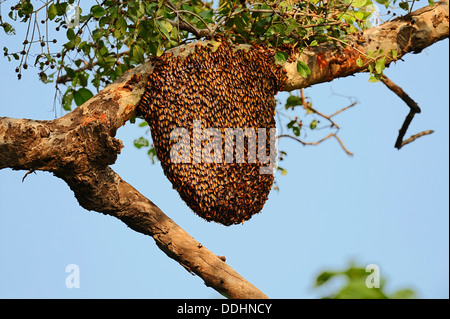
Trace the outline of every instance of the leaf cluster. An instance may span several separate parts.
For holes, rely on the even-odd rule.
[[[102,0],[83,7],[87,3],[71,0],[56,0],[50,1],[22,0],[9,7],[8,21],[0,17],[0,26],[7,35],[15,34],[14,23],[24,23],[27,30],[22,47],[17,50],[5,47],[2,52],[11,60],[19,62],[16,69],[19,79],[23,71],[31,67],[37,68],[40,80],[45,83],[54,83],[59,94],[62,107],[70,111],[73,105],[80,105],[93,95],[92,88],[99,91],[128,70],[144,62],[152,55],[160,56],[166,50],[184,43],[219,34],[236,43],[264,44],[277,50],[276,60],[282,64],[295,53],[325,41],[331,41],[366,27],[372,4],[372,0],[310,0],[306,1],[280,0],[249,1],[223,0],[218,2],[194,0],[147,0],[141,1],[121,0]],[[297,68],[300,75],[307,77],[311,72],[306,64],[299,62]]]
[[[328,41],[344,41],[346,35],[371,27],[371,18],[375,11],[373,0],[252,0],[248,1],[232,0],[209,1],[191,0],[106,0],[93,2],[68,0],[39,1],[35,0],[15,0],[9,8],[5,6],[6,1],[0,2],[0,27],[6,35],[17,36],[15,25],[23,24],[27,29],[19,48],[3,47],[4,56],[18,64],[15,69],[19,80],[26,69],[37,69],[40,81],[54,84],[56,89],[56,99],[66,111],[82,104],[125,72],[145,62],[151,56],[159,56],[169,49],[185,43],[220,35],[233,43],[263,44],[275,49],[275,62],[283,64],[306,48]],[[306,129],[317,130],[320,122],[316,116],[324,117],[301,98],[291,94],[285,104],[285,110],[293,110],[298,105],[307,112],[301,119],[291,118],[285,126],[297,139]],[[361,56],[356,62],[359,66],[366,65],[371,74],[369,81],[376,82],[382,75],[387,54],[394,56],[396,52],[372,52],[367,56]],[[411,10],[415,0],[374,0],[388,8],[396,3],[404,10]],[[143,137],[134,141],[137,148],[149,148],[149,155],[154,162],[155,153],[148,140]],[[306,63],[297,61],[297,71],[303,77],[308,77],[311,71]],[[309,114],[314,117],[303,126],[304,117]],[[331,123],[331,128],[337,128],[334,122],[325,116]],[[8,14],[2,17],[2,10]],[[313,145],[317,143],[303,143]]]
[[[351,262],[348,268],[344,270],[334,271],[324,271],[317,276],[315,282],[315,288],[332,286],[332,281],[340,280],[344,283],[329,291],[321,298],[326,299],[413,299],[417,298],[416,292],[411,289],[401,289],[391,293],[386,292],[385,286],[386,280],[383,278],[380,279],[380,288],[371,288],[367,287],[365,282],[368,275],[370,274],[365,268],[358,266]]]

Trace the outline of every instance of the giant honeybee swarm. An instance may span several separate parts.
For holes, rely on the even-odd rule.
[[[246,50],[238,50],[236,46],[223,41],[219,44],[210,41],[207,45],[197,44],[190,54],[175,54],[169,53],[153,58],[154,70],[149,76],[147,86],[138,108],[139,112],[149,124],[157,156],[160,161],[165,174],[181,197],[194,212],[208,221],[213,221],[226,225],[242,223],[253,215],[260,212],[268,197],[273,181],[273,171],[269,174],[261,174],[260,168],[268,164],[261,162],[259,156],[249,152],[250,135],[226,137],[233,147],[233,162],[226,162],[226,147],[225,128],[253,129],[257,135],[259,128],[266,128],[266,145],[258,145],[257,149],[265,147],[266,156],[270,155],[270,142],[269,130],[275,128],[275,95],[283,86],[286,77],[280,66],[275,65],[272,51],[262,46],[253,46]],[[184,128],[189,138],[188,143],[184,142],[189,154],[183,154],[186,160],[181,163],[173,160],[173,148],[183,137],[172,139],[171,134],[178,128]],[[196,124],[204,135],[205,129],[214,128],[221,134],[220,149],[211,147],[213,141],[217,136],[205,137],[196,133]],[[237,161],[237,145],[244,145],[244,157]],[[219,162],[209,162],[204,160],[204,155],[218,156]]]

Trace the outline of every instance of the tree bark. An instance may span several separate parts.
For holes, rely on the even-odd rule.
[[[136,107],[144,91],[147,75],[154,69],[150,62],[128,72],[88,101],[63,117],[50,121],[38,121],[0,117],[0,169],[8,167],[17,170],[42,170],[51,172],[69,185],[82,207],[88,210],[92,210],[117,217],[134,230],[153,237],[158,247],[192,273],[202,278],[206,284],[229,298],[267,298],[267,296],[246,280],[221,259],[194,239],[169,218],[155,205],[117,175],[109,166],[114,163],[123,146],[121,141],[114,138],[116,131],[135,114]],[[297,59],[309,64],[311,75],[304,79],[297,74],[295,62],[285,64],[288,78],[284,90],[291,90],[305,87],[367,70],[367,64],[359,67],[354,63],[361,54],[382,48],[387,52],[392,49],[398,50],[398,58],[409,52],[418,52],[437,41],[448,37],[448,1],[435,3],[433,8],[427,7],[412,13],[407,18],[399,18],[350,38],[347,45],[329,43],[305,50]],[[185,45],[183,53],[178,48],[172,49],[173,55],[188,54],[195,45]],[[397,59],[385,59],[387,64]]]

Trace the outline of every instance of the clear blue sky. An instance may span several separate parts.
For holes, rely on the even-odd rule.
[[[398,151],[393,147],[398,131],[408,111],[407,106],[381,84],[368,84],[368,75],[363,74],[315,86],[306,90],[316,108],[325,113],[331,113],[349,104],[349,99],[340,95],[353,97],[359,102],[357,106],[336,118],[341,127],[340,136],[346,145],[355,155],[349,158],[334,140],[327,141],[316,147],[304,147],[290,140],[282,140],[279,147],[289,153],[281,165],[289,171],[286,176],[275,176],[281,191],[272,191],[262,212],[243,225],[228,227],[206,222],[192,213],[179,197],[163,174],[159,164],[152,165],[145,152],[134,147],[133,140],[145,133],[144,129],[128,124],[119,130],[117,136],[125,145],[113,169],[124,179],[159,206],[163,211],[201,243],[218,255],[223,255],[234,269],[272,298],[316,298],[327,291],[313,289],[314,278],[323,270],[345,269],[351,259],[363,266],[374,263],[379,265],[381,275],[387,279],[387,292],[402,288],[415,288],[420,298],[449,298],[449,47],[447,39],[416,55],[409,55],[386,71],[387,75],[413,97],[422,108],[422,114],[417,115],[406,136],[428,129],[436,130],[434,134],[422,138]],[[65,183],[45,171],[31,174],[22,182],[25,171],[0,170],[0,298],[217,298],[221,296],[160,251],[151,238],[131,230],[118,219],[82,209]],[[21,81],[17,81],[14,72],[15,65],[0,56],[0,116],[49,120],[55,117],[53,106],[54,86],[39,83],[35,70],[25,72]],[[67,264],[77,264],[80,270],[80,288],[66,289]],[[1,34],[0,46],[20,44],[23,39],[7,37]]]

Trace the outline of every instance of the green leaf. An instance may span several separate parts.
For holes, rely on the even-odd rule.
[[[158,27],[158,28],[164,35],[167,39],[170,39],[170,35],[168,30],[165,27],[161,21],[157,20],[156,19],[156,23]]]
[[[382,74],[382,73],[385,68],[385,59],[383,58],[378,60],[377,61],[375,67],[375,69],[377,73],[378,74]]]
[[[407,11],[409,10],[409,3],[407,2],[401,2],[400,4],[399,2],[399,7],[404,10]]]
[[[139,138],[134,140],[134,146],[139,149],[143,147],[145,147],[149,146],[149,142],[146,138],[142,137]]]
[[[380,81],[378,77],[378,75],[372,74],[369,79],[370,84],[371,83],[375,83]]]
[[[71,105],[74,97],[73,94],[73,89],[69,87],[64,94],[62,98],[62,103],[63,109],[67,111],[71,111]]]
[[[157,49],[156,55],[159,57],[160,56],[164,53],[164,47],[163,45],[159,45]]]
[[[122,17],[120,17],[117,21],[115,25],[114,37],[118,38],[126,34],[128,25],[127,24],[126,20]]]
[[[302,105],[302,101],[300,97],[294,95],[290,95],[286,101],[285,108],[286,109],[292,108],[299,105]]]
[[[66,33],[67,39],[69,40],[73,40],[75,37],[75,33],[73,29],[71,28],[69,28]]]
[[[144,51],[142,47],[138,45],[137,45],[133,47],[133,53],[132,51],[133,57],[138,63],[143,63],[144,61]]]
[[[106,14],[106,10],[101,6],[100,5],[96,5],[91,8],[91,13],[94,18],[100,18]]]
[[[361,11],[358,11],[354,12],[356,18],[360,20],[364,20],[365,18],[365,13]]]
[[[76,104],[78,106],[82,105],[84,103],[92,97],[93,97],[93,93],[89,90],[85,88],[80,88],[80,89],[74,92],[73,97]]]
[[[363,61],[361,57],[359,57],[356,61],[356,63],[358,67],[362,67],[363,63]]]
[[[49,6],[48,11],[48,17],[51,21],[52,20],[56,17],[57,13],[57,8],[55,4],[53,3]]]
[[[301,61],[298,61],[297,64],[297,70],[300,75],[305,78],[311,74],[311,72],[308,66],[308,65]]]
[[[313,120],[310,124],[310,129],[312,130],[316,129],[318,122],[317,120]]]
[[[353,0],[351,3],[352,7],[357,8],[363,7],[367,5],[366,4],[367,0]]]
[[[434,6],[434,0],[428,0],[429,5],[432,7]]]
[[[280,51],[278,51],[275,55],[275,60],[280,63],[285,63],[289,56],[286,52]]]
[[[336,272],[332,272],[324,271],[316,278],[316,284],[315,282],[316,287],[318,287],[322,285],[327,282],[329,282],[327,281],[338,274]]]
[[[298,126],[294,126],[293,128],[292,126],[292,130],[295,136],[300,136],[300,128]]]
[[[292,120],[287,124],[287,128],[291,128],[298,122],[296,120]]]
[[[11,35],[15,35],[16,33],[16,32],[13,26],[10,24],[6,22],[2,22],[4,23],[0,23],[0,27],[4,27],[3,28],[6,34]]]
[[[157,160],[156,150],[152,145],[148,151],[148,155],[150,158],[152,162],[152,164],[155,164],[155,159]]]
[[[44,83],[46,83],[48,78],[47,74],[45,72],[41,72],[39,75],[40,80]]]
[[[284,31],[285,34],[287,35],[291,32],[300,27],[300,26],[296,20],[291,18],[288,18],[286,22],[286,29]]]
[[[212,19],[214,14],[212,10],[208,10],[210,11],[203,11],[199,13],[199,17],[200,16],[207,22],[213,22],[213,20]]]
[[[163,26],[165,30],[170,33],[171,32],[173,28],[172,24],[167,21],[161,21],[161,25]]]
[[[398,55],[398,52],[396,50],[392,49],[390,52],[393,59],[396,59]]]

